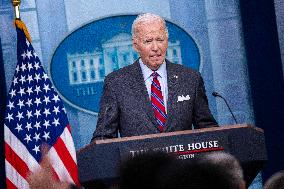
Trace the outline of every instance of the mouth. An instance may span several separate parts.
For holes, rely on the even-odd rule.
[[[161,55],[160,54],[156,54],[154,55],[150,55],[150,58],[156,59],[161,57]]]

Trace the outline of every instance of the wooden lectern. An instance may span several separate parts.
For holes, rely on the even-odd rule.
[[[118,170],[121,160],[126,157],[133,156],[150,151],[161,151],[169,153],[175,153],[179,159],[188,160],[206,153],[213,151],[223,151],[228,152],[236,157],[240,161],[244,172],[244,176],[248,186],[251,183],[257,174],[262,168],[267,160],[266,150],[265,146],[264,133],[262,129],[246,124],[239,124],[241,125],[224,126],[211,128],[191,130],[157,134],[121,138],[101,140],[97,140],[97,141],[84,147],[77,152],[77,158],[79,170],[79,178],[81,183],[86,186],[90,185],[93,182],[98,180],[108,182],[118,177]]]

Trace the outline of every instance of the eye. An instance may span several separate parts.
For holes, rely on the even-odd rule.
[[[152,42],[154,40],[148,39],[147,41],[146,39],[144,43],[148,44]]]
[[[156,39],[158,42],[163,42],[164,40],[164,38],[160,38]]]

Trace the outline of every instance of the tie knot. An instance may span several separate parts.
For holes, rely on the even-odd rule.
[[[159,75],[158,73],[154,71],[151,75],[152,77],[156,79]]]

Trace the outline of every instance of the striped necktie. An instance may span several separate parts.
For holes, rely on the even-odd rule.
[[[161,89],[161,87],[160,83],[157,77],[160,75],[156,72],[153,72],[151,76],[153,77],[153,80],[151,86],[151,98],[152,108],[153,108],[156,119],[157,122],[161,133],[162,132],[163,132],[166,120],[166,115],[165,106]]]

